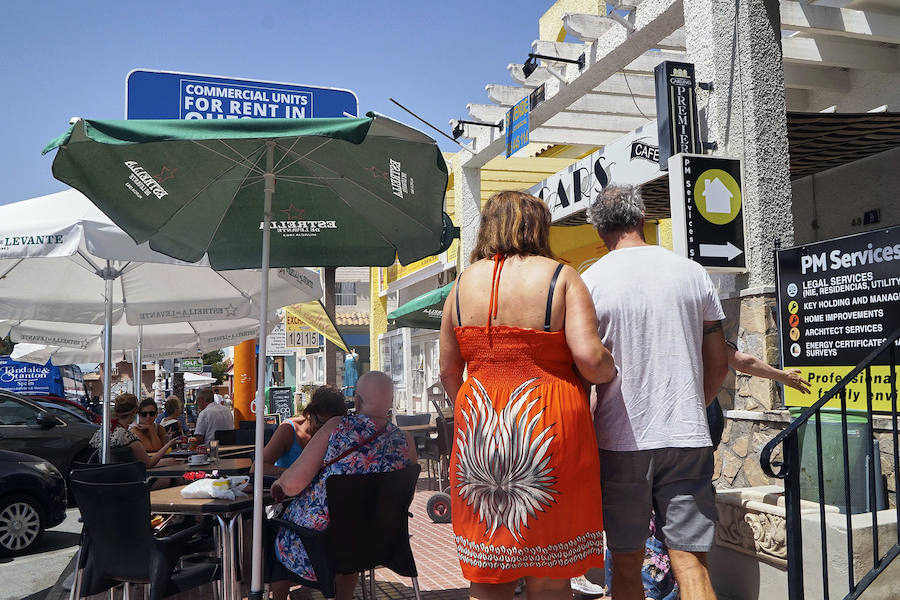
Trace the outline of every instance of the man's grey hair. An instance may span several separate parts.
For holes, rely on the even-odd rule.
[[[610,184],[602,189],[598,197],[589,207],[587,213],[589,221],[601,235],[614,232],[623,231],[639,228],[645,216],[645,206],[639,189],[632,185],[626,185]]]

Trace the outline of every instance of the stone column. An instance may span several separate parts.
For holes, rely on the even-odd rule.
[[[468,167],[463,163],[461,155],[469,155],[464,151],[460,151],[453,158],[455,208],[458,219],[458,223],[461,229],[457,271],[459,273],[470,264],[469,256],[475,245],[481,220],[481,206],[480,169],[476,167]]]
[[[697,81],[713,83],[712,91],[697,90],[703,139],[718,144],[714,154],[743,160],[743,200],[748,273],[723,284],[722,291],[732,287],[724,300],[726,339],[734,340],[742,351],[778,366],[778,342],[773,311],[775,294],[774,251],[777,240],[783,246],[793,245],[793,230],[783,66],[782,60],[779,2],[775,0],[684,0],[686,41],[689,60],[694,63]],[[728,379],[719,397],[727,416],[725,433],[716,458],[714,481],[719,488],[763,485],[770,482],[759,467],[759,453],[763,445],[781,430],[788,419],[775,385],[764,379],[739,374]]]
[[[750,272],[742,286],[761,292],[774,285],[773,250],[778,239],[784,247],[792,244],[793,232],[783,66],[782,62],[779,2],[775,0],[684,0],[686,40],[689,58],[695,65],[697,82],[713,82],[713,90],[708,93],[698,89],[698,104],[702,109],[701,121],[706,123],[705,139],[719,144],[715,155],[739,158],[743,161],[743,192],[747,262]]]

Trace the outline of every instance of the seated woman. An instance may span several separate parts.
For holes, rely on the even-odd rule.
[[[140,402],[138,409],[138,419],[130,425],[129,430],[133,432],[138,438],[148,453],[159,451],[170,438],[163,426],[155,422],[158,410],[155,401],[150,398],[146,398]]]
[[[263,454],[263,471],[265,475],[279,476],[292,464],[294,463],[315,433],[331,418],[346,415],[347,411],[344,396],[335,386],[321,386],[315,390],[309,403],[299,416],[288,419],[278,427],[270,440],[265,446]]]
[[[326,492],[326,479],[332,475],[372,473],[400,470],[416,462],[415,446],[411,436],[389,422],[389,413],[393,399],[393,382],[389,376],[379,371],[371,371],[359,378],[357,386],[357,410],[355,414],[330,419],[313,436],[298,459],[284,472],[271,488],[273,499],[279,501],[285,497],[297,495],[284,512],[283,517],[305,527],[317,530],[325,530],[329,523]],[[276,539],[276,553],[280,562],[303,578],[314,581],[316,577],[301,540],[290,531],[281,530]],[[357,579],[357,573],[336,575],[336,600],[351,600]],[[287,596],[287,587],[272,586],[278,600]]]
[[[137,435],[128,429],[129,425],[133,422],[138,408],[137,398],[132,394],[125,393],[116,397],[110,427],[109,442],[111,451],[118,448],[130,448],[135,460],[143,462],[148,468],[160,465],[166,465],[175,464],[175,459],[162,457],[175,442],[175,438],[165,442],[159,450],[150,454],[146,450]],[[95,449],[100,449],[102,443],[101,430],[97,430],[88,444]]]
[[[177,438],[186,435],[187,427],[181,401],[177,396],[171,395],[166,400],[164,406],[164,414],[157,417],[156,422],[162,426],[168,433],[170,437]]]

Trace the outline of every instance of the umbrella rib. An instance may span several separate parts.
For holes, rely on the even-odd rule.
[[[190,140],[195,144],[221,157],[234,163],[235,164],[224,172],[230,171],[235,166],[241,165],[246,166],[250,169],[258,171],[261,175],[264,172],[257,166],[256,162],[251,160],[250,157],[253,153],[249,155],[245,156],[235,150],[227,144],[220,140],[221,143],[241,158],[241,160],[237,160],[209,146],[204,144],[197,140]],[[262,146],[261,146],[253,152],[261,152]],[[216,177],[213,181],[219,180]]]
[[[235,163],[223,171],[217,176],[212,178],[187,201],[166,220],[159,228],[169,223],[195,199],[213,184],[221,180],[224,175],[241,164],[233,159],[202,144],[195,140],[192,140],[193,143],[228,160]],[[255,164],[251,164],[250,170],[256,169]],[[245,180],[250,171],[245,174],[244,178]],[[240,188],[235,191],[235,197]],[[262,151],[260,147],[257,152]],[[218,224],[221,225],[221,218]],[[233,195],[232,202],[235,199]],[[223,212],[222,218],[225,217]],[[216,230],[219,228],[217,224]]]
[[[238,287],[226,277],[223,273],[218,271],[214,271],[216,275],[217,275],[222,279],[236,291],[241,295],[248,300],[252,301],[252,297],[243,290]]]
[[[302,155],[296,153],[292,150],[285,149],[285,155],[289,154],[297,158],[277,172],[280,173],[303,159],[310,160],[309,155],[317,151],[332,141],[331,137],[319,145]],[[322,166],[327,170],[340,176],[340,173],[332,169]],[[315,161],[310,161],[316,164]]]
[[[293,154],[293,149],[299,141],[301,136],[295,136],[294,140],[289,148],[285,150],[282,156],[274,166],[273,169],[274,172],[280,172],[279,167],[284,160],[289,154]]]
[[[386,201],[369,189],[350,178],[343,177],[341,178],[349,182],[373,197],[384,205],[399,212],[401,212],[392,204]],[[429,231],[428,227],[413,217],[405,213],[403,213],[409,220],[418,225],[424,230]],[[350,208],[355,209],[352,205],[344,199],[344,196],[335,190],[336,195]],[[326,170],[331,170],[310,158],[305,159]]]
[[[0,279],[2,279],[6,277],[11,271],[21,264],[24,259],[25,258],[20,258],[0,275]]]

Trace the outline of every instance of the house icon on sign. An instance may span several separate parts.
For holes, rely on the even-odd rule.
[[[727,214],[731,214],[731,201],[734,195],[719,178],[716,177],[710,181],[709,179],[704,179],[704,190],[702,193],[706,202],[706,212]]]

